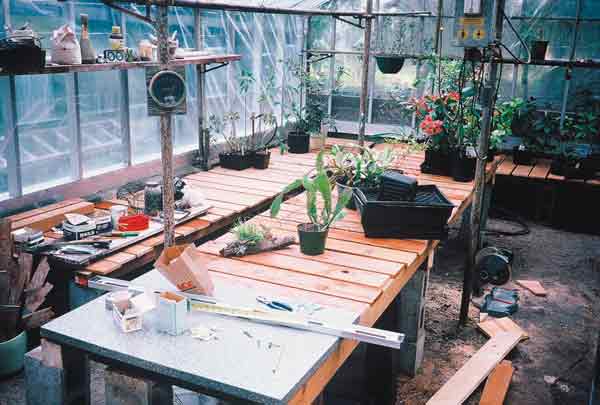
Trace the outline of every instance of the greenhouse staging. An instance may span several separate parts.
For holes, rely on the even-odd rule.
[[[600,404],[600,109],[600,3],[590,0],[0,0],[0,405],[129,404],[495,405]]]

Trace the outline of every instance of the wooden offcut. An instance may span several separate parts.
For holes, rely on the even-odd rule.
[[[539,296],[546,296],[547,292],[540,282],[535,280],[516,280],[516,283],[526,289],[533,293],[534,295]]]
[[[453,376],[444,385],[427,403],[427,405],[458,405],[463,403],[504,358],[519,342],[522,334],[514,332],[504,332],[498,334],[491,339]]]
[[[506,396],[514,371],[511,361],[504,360],[499,364],[497,365],[488,378],[486,383],[480,400],[479,405],[502,405]]]
[[[19,220],[12,223],[12,229],[14,230],[19,229],[24,227],[28,227],[45,232],[50,230],[53,227],[61,223],[65,218],[65,214],[70,213],[76,213],[85,215],[92,214],[95,210],[94,204],[90,202],[78,202],[73,204],[61,207]]]
[[[236,240],[229,243],[225,247],[220,250],[220,254],[225,257],[250,255],[268,251],[283,249],[295,243],[295,238],[288,236],[282,236],[280,237],[274,237],[262,241],[256,244],[248,244]]]
[[[525,340],[529,338],[528,334],[518,325],[511,319],[507,317],[502,318],[498,318],[487,316],[482,321],[477,324],[478,329],[479,329],[487,336],[491,338],[495,336],[499,333],[508,332],[520,333],[522,337],[521,340]]]

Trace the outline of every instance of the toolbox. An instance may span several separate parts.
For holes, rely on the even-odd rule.
[[[361,221],[366,237],[411,239],[438,240],[447,238],[448,232],[448,222],[454,206],[439,190],[435,185],[417,186],[416,194],[413,201],[387,201],[379,200],[377,192],[371,192],[355,187],[353,197],[361,216]]]

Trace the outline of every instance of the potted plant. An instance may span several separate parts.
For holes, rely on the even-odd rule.
[[[396,74],[401,70],[405,62],[405,58],[402,54],[407,46],[406,45],[413,45],[416,39],[413,34],[415,26],[415,23],[406,23],[397,18],[387,17],[382,17],[381,30],[378,30],[378,38],[380,53],[374,56],[379,70],[384,74]],[[387,47],[385,44],[389,44]]]
[[[352,197],[350,192],[338,193],[337,202],[333,205],[333,195],[329,178],[323,163],[323,151],[317,155],[316,171],[312,179],[306,175],[301,179],[296,180],[289,185],[276,197],[271,206],[270,213],[273,218],[277,216],[280,210],[284,195],[289,192],[303,186],[306,192],[307,203],[306,208],[310,222],[297,225],[301,252],[307,255],[318,255],[324,252],[327,237],[330,226],[336,221],[344,217],[344,208]]]
[[[475,176],[477,157],[476,149],[477,141],[480,131],[479,122],[480,124],[480,116],[477,110],[470,108],[463,111],[462,120],[462,125],[457,126],[455,138],[455,143],[451,150],[451,155],[450,170],[453,180],[461,182],[467,182],[473,180]]]
[[[546,139],[551,138],[558,131],[557,120],[548,114],[544,114],[543,116],[535,120],[532,125],[532,130],[519,133],[521,139],[521,143],[513,148],[513,162],[518,165],[533,165],[537,154],[544,150]]]
[[[595,175],[596,169],[592,163],[590,158],[591,152],[591,143],[598,130],[598,120],[595,114],[591,113],[580,113],[574,117],[566,116],[563,125],[563,129],[560,133],[559,144],[559,154],[552,160],[550,171],[552,174],[559,175],[572,179],[588,179]],[[578,146],[586,151],[582,153],[578,153]]]
[[[516,98],[503,102],[495,106],[491,137],[490,138],[490,150],[488,154],[488,161],[493,161],[494,156],[506,137],[517,133],[526,134],[531,132],[532,126],[531,113],[532,111],[530,102],[526,102],[520,98]]]
[[[239,112],[229,112],[224,115],[222,119],[213,114],[209,118],[209,131],[215,134],[219,134],[225,139],[226,151],[219,153],[219,160],[221,167],[236,170],[243,170],[252,166],[254,159],[254,155],[248,146],[245,140],[238,136],[237,132],[236,125],[240,118]]]
[[[391,148],[385,148],[382,152],[375,151],[362,147],[358,147],[358,152],[354,152],[347,150],[342,146],[334,145],[331,149],[327,156],[325,167],[331,179],[335,182],[339,193],[347,192],[352,193],[354,188],[359,187],[366,189],[375,189],[379,187],[382,174],[389,169],[395,160],[396,156]],[[352,198],[348,203],[346,207],[351,209],[355,209],[354,201]]]
[[[35,263],[32,255],[27,253],[21,253],[16,260],[12,253],[13,248],[10,236],[10,221],[5,220],[0,224],[1,232],[7,237],[0,240],[1,248],[3,253],[1,268],[8,273],[8,283],[0,287],[9,287],[0,289],[0,314],[0,378],[4,378],[19,372],[23,368],[24,356],[27,350],[27,331],[40,326],[51,319],[55,315],[50,308],[39,309],[43,304],[48,293],[52,289],[52,285],[46,282],[49,267],[45,258]]]
[[[544,33],[542,27],[538,31],[537,39],[534,39],[531,43],[531,47],[530,51],[531,55],[531,59],[535,61],[541,61],[545,60],[548,46],[549,42],[543,39],[544,37]]]

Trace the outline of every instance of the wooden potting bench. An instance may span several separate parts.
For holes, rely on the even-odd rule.
[[[414,374],[423,356],[425,291],[437,241],[365,238],[358,213],[349,211],[346,217],[332,226],[324,255],[312,257],[301,255],[298,244],[280,251],[233,259],[220,257],[218,251],[229,238],[228,234],[199,246],[216,286],[216,297],[223,298],[235,296],[234,291],[243,291],[243,295],[280,297],[298,302],[309,302],[341,310],[364,325],[400,331],[406,335],[401,351],[391,353],[388,348],[365,347],[366,364],[374,364],[379,373],[368,373],[372,381],[369,387],[378,387],[370,395],[385,397],[393,374],[399,372]],[[42,332],[46,348],[30,355],[30,366],[49,365],[60,375],[68,376],[68,363],[81,364],[82,356],[89,356],[103,362],[133,371],[158,383],[165,382],[218,396],[261,402],[308,404],[316,398],[357,347],[354,341],[336,339],[322,343],[326,345],[325,355],[315,357],[311,364],[297,363],[302,368],[297,381],[287,381],[274,392],[272,386],[248,383],[248,375],[240,375],[234,368],[225,382],[221,374],[182,365],[183,371],[169,359],[143,350],[145,339],[155,336],[151,326],[138,338],[129,334],[125,345],[113,336],[102,337],[77,324],[86,316],[86,308],[98,312],[104,303],[98,299],[44,326]],[[315,154],[281,156],[275,152],[271,157],[271,167],[266,171],[247,170],[238,172],[217,169],[185,177],[199,183],[214,202],[231,204],[239,201],[238,196],[247,199],[241,206],[270,200],[288,182],[313,169]],[[396,161],[396,167],[418,178],[419,184],[436,184],[455,205],[450,222],[457,221],[472,201],[473,183],[458,183],[447,177],[421,174],[418,170],[423,154],[412,154]],[[300,194],[283,203],[279,218],[273,220],[264,212],[251,220],[267,224],[277,232],[294,234],[297,224],[305,221],[304,194]],[[252,368],[259,375],[272,364],[253,359]],[[487,179],[491,182],[502,158],[488,165]],[[146,284],[159,275],[154,271],[139,280]],[[229,214],[235,207],[223,206],[217,215]],[[44,361],[44,350],[50,359],[67,356],[70,360]],[[277,334],[290,332],[273,328],[269,333]],[[188,355],[201,354],[201,346]],[[329,145],[346,141],[329,139]],[[263,190],[269,195],[257,195],[256,190]],[[184,356],[177,351],[171,356]],[[106,316],[101,322],[111,322]]]

